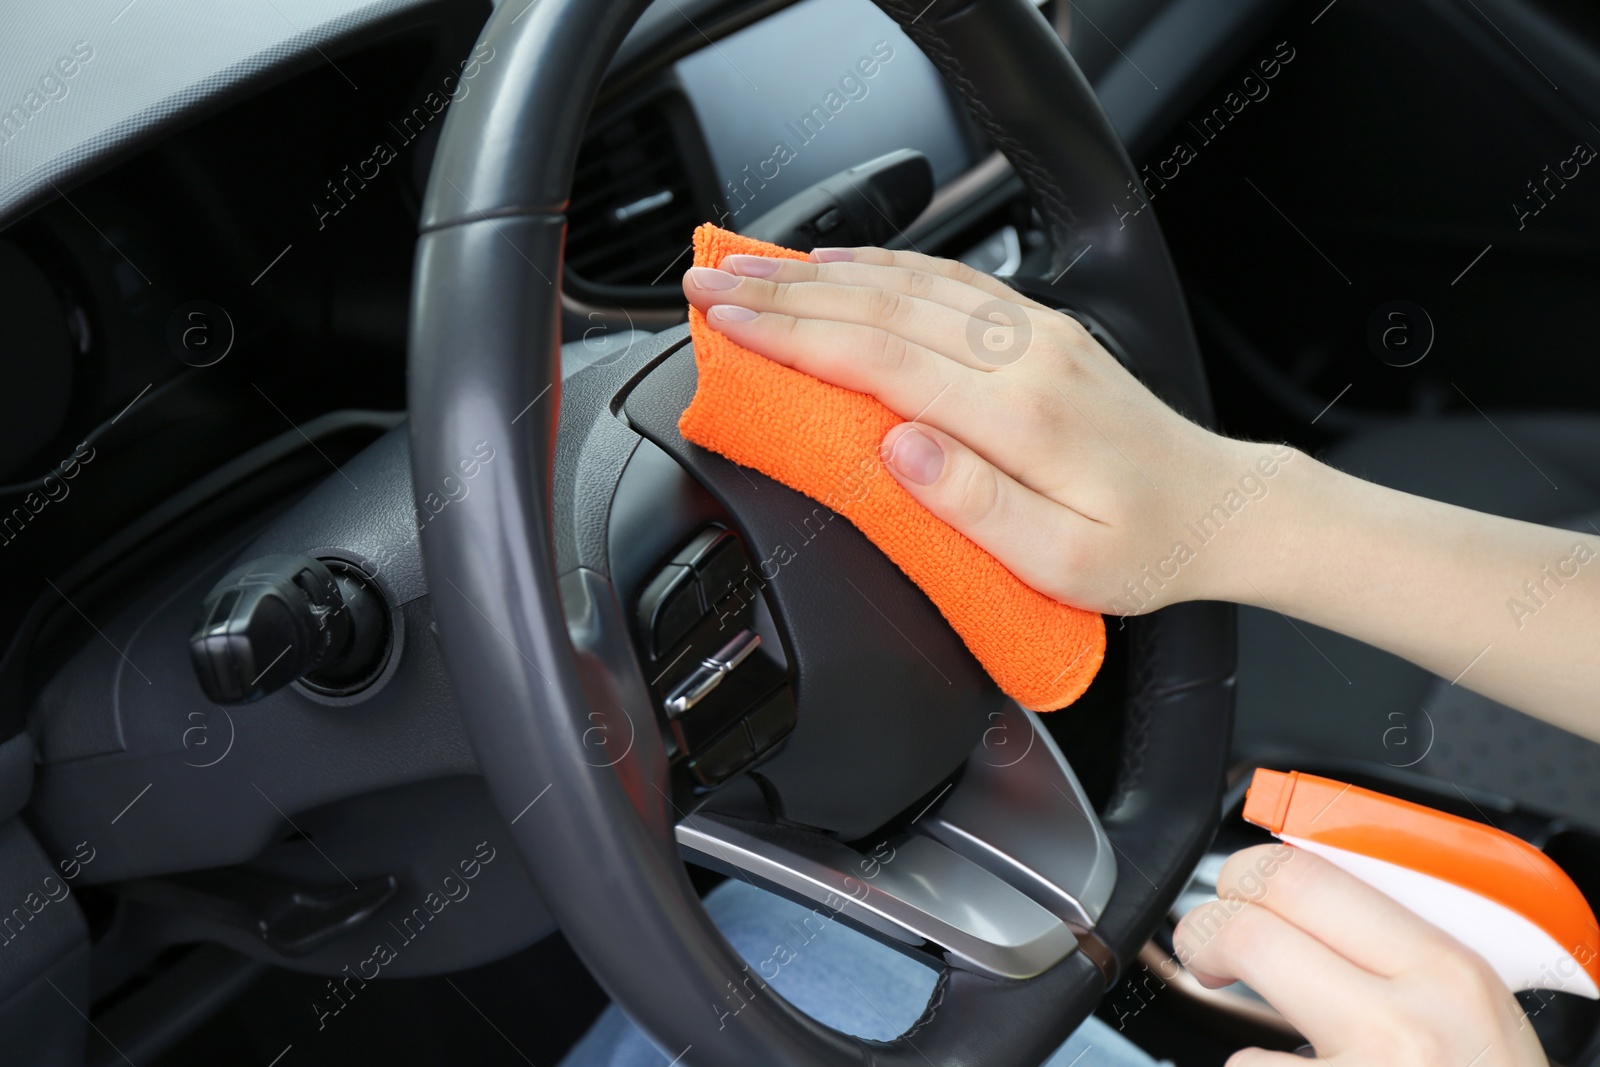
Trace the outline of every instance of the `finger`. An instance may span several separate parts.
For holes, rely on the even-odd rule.
[[[710,268],[694,267],[687,272],[683,289],[690,302],[703,311],[717,304],[732,304],[763,312],[774,312],[799,318],[822,319],[880,328],[974,370],[992,370],[1024,353],[1034,328],[1029,312],[1019,305],[991,301],[983,320],[950,307],[887,289],[818,282],[777,283],[761,279],[736,276]],[[991,355],[991,348],[1001,351],[1001,359]],[[997,329],[1005,335],[988,336]]]
[[[1066,600],[1070,577],[1103,542],[1107,528],[1029,489],[944,432],[922,423],[905,423],[886,434],[882,450],[887,467],[902,486],[937,517],[990,553],[1026,584],[1057,599]]]
[[[1310,934],[1363,969],[1388,977],[1425,966],[1456,950],[1454,940],[1383,893],[1312,853],[1280,843],[1242,850],[1229,858],[1219,875],[1218,895],[1257,903]]]
[[[757,313],[738,305],[718,305],[707,308],[707,324],[735,342],[769,359],[845,389],[872,395],[903,418],[914,419],[938,399],[941,414],[979,425],[985,417],[988,392],[971,388],[978,373],[883,329],[822,319],[801,318],[775,313]]]
[[[1036,420],[1019,419],[1017,390],[986,388],[996,381],[888,331],[875,327],[753,311],[742,306],[717,304],[706,310],[706,323],[736,343],[770,359],[828,383],[873,396],[902,418],[928,425],[965,440],[980,442],[983,455],[1003,470],[1024,481],[1042,446]]]
[[[967,315],[985,318],[984,311],[998,302],[1015,307],[1023,307],[1019,294],[1009,293],[1001,297],[989,289],[972,285],[938,272],[915,267],[854,262],[816,262],[747,255],[728,255],[718,265],[722,271],[744,277],[760,278],[777,283],[818,282],[888,290],[940,304]]]
[[[891,250],[875,247],[817,248],[810,254],[813,261],[821,263],[853,262],[915,269],[937,274],[982,290],[993,296],[1011,300],[1039,310],[1048,310],[1045,306],[1022,295],[1000,280],[958,261],[929,256],[920,252],[901,250]]]
[[[1325,1054],[1333,1053],[1366,1024],[1385,998],[1385,981],[1361,969],[1300,928],[1267,909],[1242,901],[1216,901],[1196,908],[1183,918],[1173,936],[1176,957],[1206,984],[1215,986],[1230,981],[1244,981],[1262,996]]]
[[[929,301],[967,316],[964,336],[944,335],[940,339],[957,347],[948,354],[975,369],[988,370],[1015,363],[1027,353],[1035,330],[1042,325],[1019,295],[999,286],[1002,296],[936,272],[910,267],[850,262],[824,263],[733,254],[723,259],[719,269],[743,277],[754,277],[780,284],[814,282],[890,292],[919,301]]]

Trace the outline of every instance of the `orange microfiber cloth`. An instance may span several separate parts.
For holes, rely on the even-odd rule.
[[[887,431],[904,421],[875,398],[830,384],[751,352],[709,327],[702,312],[690,307],[689,316],[698,374],[697,392],[678,423],[683,438],[765,474],[849,519],[926,593],[1003,691],[1028,709],[1059,710],[1080,696],[1095,676],[1105,653],[1105,629],[1100,615],[1068,606],[1027,586],[987,552],[930,513],[905,490],[884,467],[879,448]],[[804,254],[747,238],[705,223],[694,234],[695,265],[717,267],[729,253],[805,259]]]

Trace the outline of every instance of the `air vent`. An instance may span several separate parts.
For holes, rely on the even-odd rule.
[[[688,247],[694,227],[710,213],[705,196],[696,194],[688,153],[687,109],[673,106],[671,98],[658,98],[610,120],[590,132],[581,147],[574,183],[567,241],[567,265],[570,271],[588,283],[610,286],[648,286],[658,281]]]

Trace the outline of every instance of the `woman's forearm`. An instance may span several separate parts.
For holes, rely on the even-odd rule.
[[[1576,533],[1488,515],[1391,490],[1344,474],[1297,453],[1283,468],[1271,499],[1231,548],[1228,597],[1330,629],[1397,654],[1457,684],[1598,741],[1600,733],[1600,532]]]

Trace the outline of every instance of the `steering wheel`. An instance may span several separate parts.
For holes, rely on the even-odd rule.
[[[505,0],[482,33],[495,58],[449,113],[429,183],[418,245],[410,339],[410,431],[415,494],[429,521],[420,536],[445,662],[483,773],[548,909],[600,984],[676,1063],[695,1064],[1037,1064],[1085,1018],[1160,921],[1215,831],[1232,716],[1233,618],[1227,606],[1195,602],[1130,619],[1122,751],[1114,792],[1099,819],[1037,719],[1005,701],[926,598],[856,531],[799,495],[681,440],[675,424],[695,385],[686,327],[562,381],[560,289],[566,210],[580,139],[607,66],[647,0]],[[1085,78],[1030,0],[877,0],[933,61],[1025,181],[1051,238],[1056,276],[1026,285],[1090,321],[1157,393],[1201,423],[1212,418],[1199,352],[1163,239],[1152,216],[1116,217],[1134,170]],[[886,1044],[843,1035],[802,1014],[768,986],[768,968],[744,963],[709,921],[684,866],[684,855],[804,901],[940,968],[926,1014],[903,1036]],[[700,581],[729,560],[761,576],[734,641],[705,645],[664,671],[711,671],[728,681],[701,685],[721,719],[691,727],[682,685],[665,699],[656,617],[664,588]],[[469,461],[476,468],[470,494],[454,492]],[[996,729],[1012,730],[1002,759],[993,743]],[[786,544],[794,560],[771,566]]]

